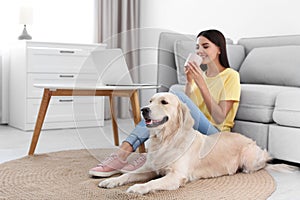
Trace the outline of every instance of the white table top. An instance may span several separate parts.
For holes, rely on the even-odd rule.
[[[121,85],[116,86],[108,85],[110,86],[105,85],[101,85],[85,84],[73,84],[49,83],[42,83],[40,84],[34,84],[34,86],[40,88],[44,88],[52,90],[61,89],[83,90],[131,90],[150,89],[156,89],[162,87],[158,85],[142,84],[144,85]]]

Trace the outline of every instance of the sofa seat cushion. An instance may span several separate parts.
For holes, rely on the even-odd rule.
[[[239,108],[236,117],[236,119],[240,120],[267,123],[273,122],[273,113],[275,105],[276,98],[278,94],[284,91],[294,90],[294,87],[276,86],[271,85],[253,84],[241,84],[241,96]]]
[[[300,128],[300,88],[297,88],[297,91],[290,91],[282,92],[278,95],[276,99],[274,112],[273,114],[273,118],[276,123],[280,125],[287,126],[296,127]]]

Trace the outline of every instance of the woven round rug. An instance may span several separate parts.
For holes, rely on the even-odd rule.
[[[192,200],[207,199],[211,200],[216,199],[228,199],[232,200],[237,199],[267,199],[275,190],[275,181],[265,169],[252,174],[239,173],[231,176],[224,176],[216,178],[203,179],[189,183],[175,191],[161,191],[144,195],[130,193],[126,193],[127,188],[134,184],[130,184],[112,189],[102,189],[97,186],[102,179],[96,179],[88,176],[88,170],[97,164],[100,160],[104,158],[114,151],[113,149],[95,149],[93,150],[72,150],[29,156],[20,159],[7,162],[0,165],[0,199],[60,199],[80,200],[87,199],[99,199],[103,200],[108,199],[116,200],[137,199],[149,200],[156,199],[165,200],[170,199],[175,200],[190,199]]]

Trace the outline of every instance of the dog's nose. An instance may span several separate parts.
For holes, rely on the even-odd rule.
[[[148,107],[144,107],[141,109],[142,115],[146,115],[150,113],[150,108]]]

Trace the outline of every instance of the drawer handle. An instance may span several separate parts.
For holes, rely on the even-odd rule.
[[[59,75],[60,78],[74,78],[74,75]]]
[[[59,102],[65,103],[66,102],[73,102],[73,99],[59,99]]]
[[[65,54],[71,54],[75,53],[75,51],[67,50],[60,50],[60,53]]]

